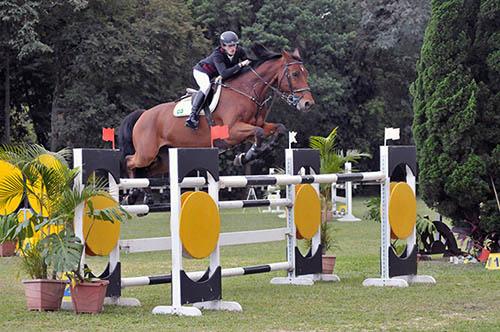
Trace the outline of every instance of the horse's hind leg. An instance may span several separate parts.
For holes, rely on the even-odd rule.
[[[147,175],[150,177],[154,177],[165,176],[167,175],[169,170],[169,166],[168,147],[162,147],[159,152],[155,159],[153,161],[150,166],[147,167]]]
[[[125,166],[127,174],[129,178],[135,178],[135,169],[137,168],[135,164],[134,159],[135,154],[133,155],[129,155],[125,157]]]

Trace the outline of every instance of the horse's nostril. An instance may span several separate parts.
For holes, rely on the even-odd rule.
[[[312,106],[310,102],[308,101],[306,101],[304,105],[306,109],[310,108]]]

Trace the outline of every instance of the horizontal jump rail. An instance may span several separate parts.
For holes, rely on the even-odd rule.
[[[148,205],[144,204],[132,205],[122,205],[121,207],[130,214],[144,214],[156,212],[168,212],[172,209],[169,203],[164,203],[166,204],[160,204]]]
[[[231,277],[254,274],[265,273],[275,271],[288,270],[292,269],[292,265],[288,261],[268,264],[245,267],[228,268],[221,271],[222,277]],[[148,276],[138,277],[122,278],[121,281],[122,288],[138,286],[166,284],[171,283],[172,279],[172,275],[160,275],[158,276]],[[188,277],[194,281],[198,281],[206,272],[205,271],[187,272]]]
[[[151,187],[161,187],[169,185],[169,178],[121,178],[118,185],[120,189],[146,188]],[[180,185],[187,188],[194,187],[198,187],[205,186],[206,182],[205,178],[201,177],[187,177],[183,179]]]
[[[219,246],[225,246],[272,242],[285,240],[285,238],[288,233],[288,228],[276,228],[272,229],[262,230],[221,233],[219,237]],[[127,253],[149,252],[156,251],[167,251],[172,249],[171,237],[158,237],[154,238],[136,239],[119,240],[120,249]]]
[[[357,182],[380,181],[384,180],[384,174],[379,171],[374,172],[349,173],[306,175],[288,175],[284,174],[274,175],[227,176],[220,176],[219,179],[220,188],[237,188],[253,186],[280,185],[284,185],[314,183],[334,183]],[[119,184],[120,189],[145,188],[152,186],[157,187],[165,186],[169,185],[169,179],[143,178],[132,179],[122,178]],[[202,177],[187,177],[179,184],[183,188],[204,187],[207,183],[206,179]]]
[[[233,188],[252,186],[279,185],[304,184],[319,183],[338,183],[349,182],[382,181],[385,177],[383,173],[379,171],[375,172],[352,173],[348,174],[328,174],[306,175],[288,175],[284,174],[280,175],[264,175],[242,176],[220,176],[220,188],[230,187]]]
[[[223,201],[219,201],[218,205],[221,210],[228,209],[236,209],[256,207],[275,207],[279,206],[288,207],[292,207],[293,205],[290,199],[258,199],[256,200],[239,200]],[[132,205],[121,205],[128,213],[133,214],[145,214],[157,212],[171,212],[171,206],[168,202],[163,204],[158,204],[148,205],[144,204]]]
[[[294,205],[290,199],[283,198],[285,199],[267,199],[245,200],[219,201],[218,205],[220,209],[237,209],[255,207],[267,207],[265,206],[273,207],[282,206],[287,207],[291,207]]]

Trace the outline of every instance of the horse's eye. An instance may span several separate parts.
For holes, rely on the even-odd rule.
[[[297,77],[301,74],[297,71],[296,71],[292,73],[292,76],[296,78]]]

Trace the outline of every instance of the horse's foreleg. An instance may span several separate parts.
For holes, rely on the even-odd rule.
[[[236,166],[242,165],[258,158],[267,154],[275,148],[278,144],[278,139],[286,133],[286,128],[283,124],[277,123],[264,123],[262,130],[256,133],[256,138],[255,142],[250,149],[246,154],[241,154],[236,157],[234,162]],[[266,143],[263,143],[264,139],[270,137],[271,137],[270,141]]]
[[[263,127],[265,135],[266,138],[271,137],[270,141],[263,146],[261,150],[266,151],[274,148],[278,145],[278,141],[281,136],[286,134],[286,128],[283,124],[279,123],[269,123],[265,122]]]
[[[245,153],[240,154],[235,158],[234,163],[237,166],[241,166],[258,157],[260,153],[260,149],[263,141],[265,137],[265,132],[263,128],[254,126],[243,122],[239,122],[230,127],[229,137],[226,141],[231,145],[235,145],[240,143],[248,139],[253,136],[254,138],[254,142],[251,148]]]

